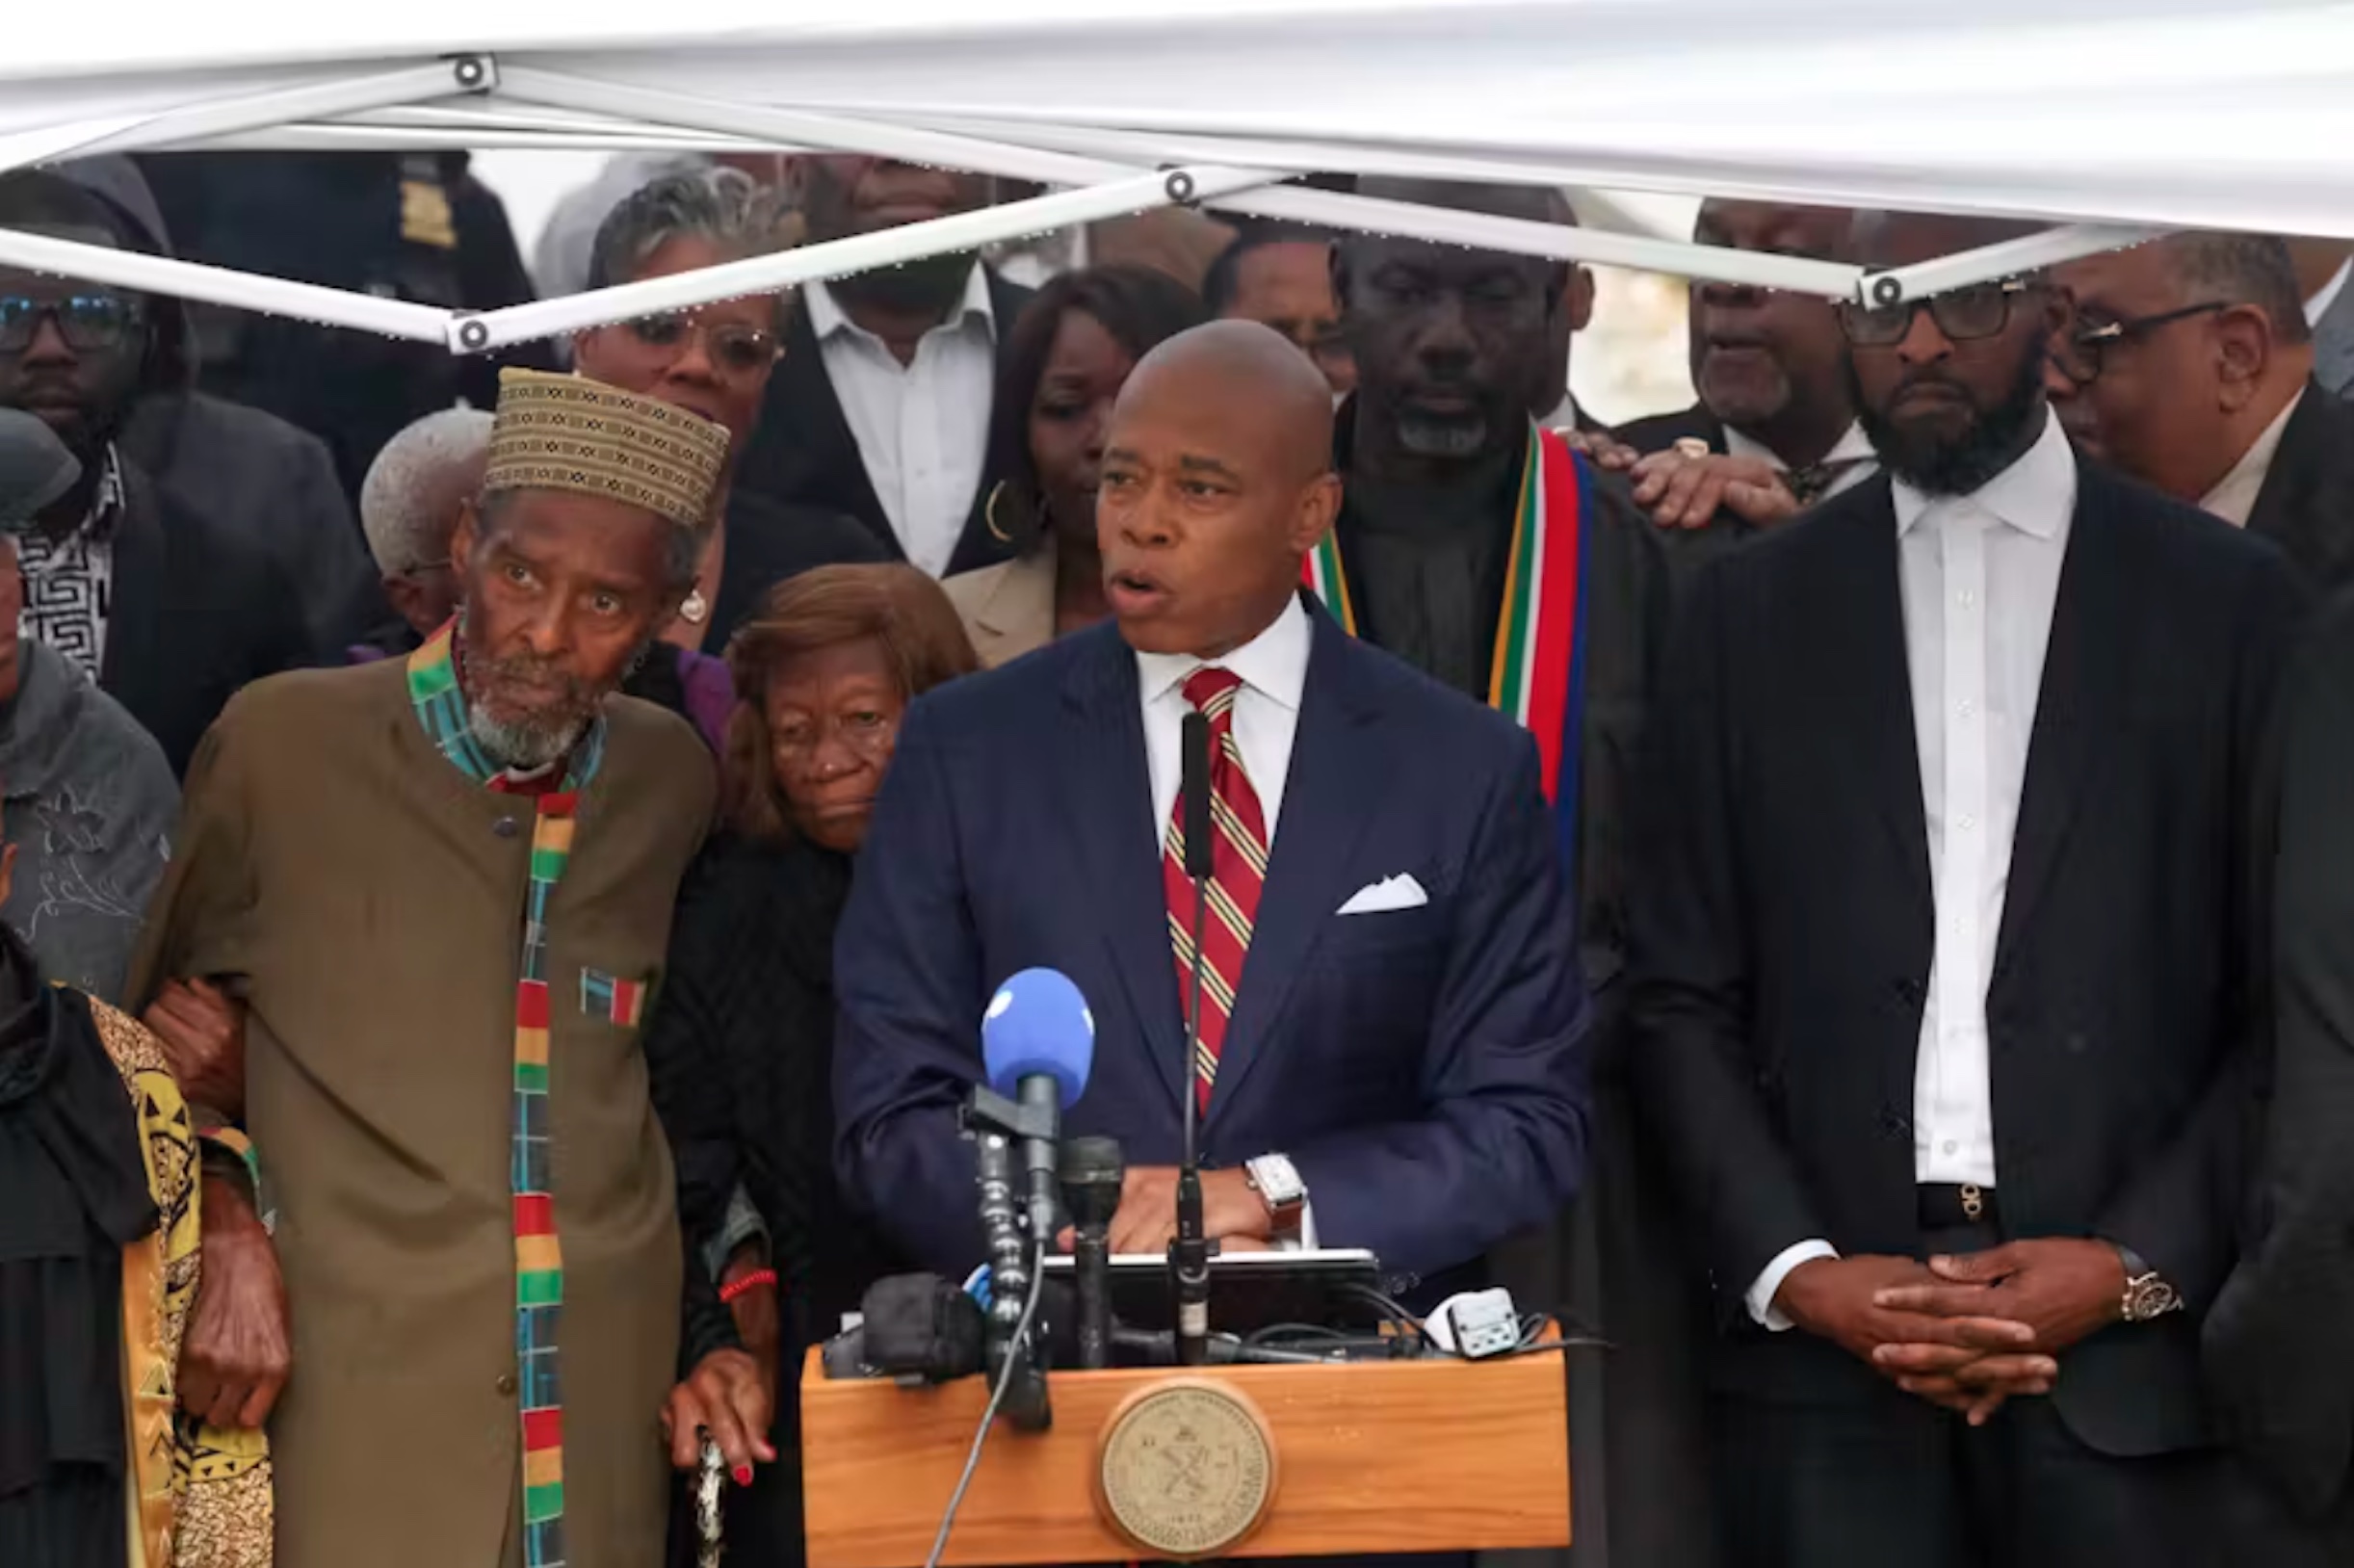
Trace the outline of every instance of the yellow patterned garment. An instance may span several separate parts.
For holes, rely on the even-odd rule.
[[[200,1228],[197,1147],[192,1117],[153,1035],[126,1016],[93,1000],[89,1004],[97,1031],[134,1103],[151,1194],[161,1217],[157,1228],[124,1249],[123,1269],[125,1378],[132,1454],[134,1568],[268,1568],[272,1560],[273,1506],[267,1438],[261,1431],[226,1431],[191,1422],[177,1412],[176,1367],[198,1279]]]

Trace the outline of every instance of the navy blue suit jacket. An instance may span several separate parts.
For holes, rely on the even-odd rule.
[[[1314,642],[1266,885],[1200,1144],[1206,1163],[1230,1165],[1271,1151],[1289,1155],[1309,1185],[1321,1245],[1371,1247],[1391,1274],[1418,1279],[1474,1260],[1507,1232],[1553,1217],[1577,1188],[1588,1141],[1583,995],[1567,888],[1529,735],[1314,614]],[[837,939],[836,1157],[846,1188],[926,1267],[958,1274],[981,1259],[971,1148],[957,1134],[957,1104],[981,1072],[977,1025],[994,987],[1027,966],[1062,970],[1088,999],[1097,1030],[1092,1078],[1064,1130],[1118,1138],[1132,1166],[1176,1164],[1181,1145],[1185,1017],[1167,927],[1134,654],[1109,624],[926,696],[908,713]],[[1339,916],[1353,893],[1400,872],[1414,875],[1429,902],[1410,910]]]

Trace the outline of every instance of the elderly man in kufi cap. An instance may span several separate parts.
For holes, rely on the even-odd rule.
[[[673,1378],[682,1282],[670,1162],[651,1106],[638,1028],[664,959],[676,887],[714,804],[711,755],[683,720],[615,692],[693,585],[727,434],[683,410],[579,378],[506,372],[484,485],[451,543],[462,604],[407,661],[278,676],[245,691],[207,735],[189,775],[179,844],[133,969],[132,997],[201,1015],[199,980],[231,998],[216,1030],[175,1029],[166,1036],[193,1098],[248,1134],[266,1196],[233,1171],[207,1171],[205,1277],[184,1362],[183,1401],[249,1418],[273,1407],[282,1563],[348,1568],[639,1568],[661,1557],[667,1469],[656,1422]]]

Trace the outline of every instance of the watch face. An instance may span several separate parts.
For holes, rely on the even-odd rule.
[[[2171,1285],[2156,1275],[2146,1275],[2132,1282],[2129,1291],[2128,1320],[2133,1321],[2146,1321],[2175,1310],[2181,1306],[2180,1297]]]

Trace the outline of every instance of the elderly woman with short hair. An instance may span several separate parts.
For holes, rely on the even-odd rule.
[[[737,1468],[761,1455],[731,1390],[753,1369],[741,1332],[778,1307],[784,1323],[775,1365],[757,1369],[773,1393],[774,1461],[730,1504],[730,1551],[760,1564],[802,1561],[796,1389],[801,1354],[857,1306],[865,1286],[894,1267],[876,1233],[836,1189],[831,1170],[832,939],[906,706],[922,693],[979,667],[977,658],[943,589],[920,569],[897,563],[818,567],[776,588],[729,645],[737,697],[722,767],[722,823],[680,897],[666,980],[646,1041],[655,1092],[677,1164],[683,1232],[693,1248],[720,1234],[729,1193],[742,1184],[770,1233],[775,1287],[738,1271],[733,1310],[691,1288],[683,1341],[693,1372],[665,1412],[681,1467],[693,1462],[695,1427],[707,1426]]]
[[[695,586],[665,638],[681,647],[718,651],[774,585],[815,565],[888,560],[882,543],[855,520],[827,510],[783,504],[733,485],[734,471],[753,433],[796,298],[789,294],[753,295],[590,329],[573,339],[574,362],[583,375],[675,405],[726,427],[732,436],[727,465],[714,505],[720,518]],[[788,248],[799,239],[798,220],[777,208],[772,195],[738,170],[722,167],[667,176],[648,184],[615,208],[598,230],[590,262],[590,287],[603,288],[697,271]]]

